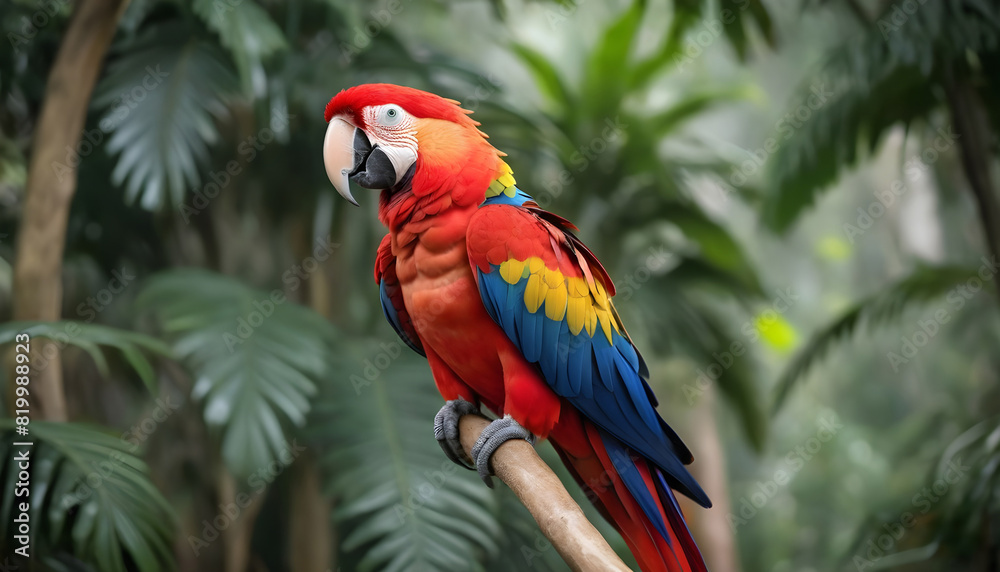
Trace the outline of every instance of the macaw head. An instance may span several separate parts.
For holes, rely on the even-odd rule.
[[[415,89],[388,84],[365,84],[344,90],[331,99],[325,110],[325,118],[329,123],[323,147],[324,161],[328,176],[340,195],[356,205],[348,184],[352,180],[363,188],[386,190],[385,197],[398,190],[409,189],[418,196],[439,192],[474,194],[476,190],[485,191],[501,164],[500,155],[486,140],[478,125],[456,101]],[[450,202],[460,197],[448,196]]]

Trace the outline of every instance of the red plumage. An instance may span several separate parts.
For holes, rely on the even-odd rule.
[[[438,389],[447,401],[459,398],[485,405],[499,415],[508,414],[538,437],[549,438],[590,499],[619,530],[645,571],[704,571],[704,567],[669,488],[665,497],[654,466],[641,457],[635,463],[669,529],[669,542],[660,535],[622,481],[602,441],[600,430],[546,382],[537,364],[530,363],[488,312],[481,297],[476,271],[486,272],[510,258],[540,257],[548,269],[559,269],[564,276],[582,278],[614,295],[614,285],[594,255],[570,233],[573,224],[530,203],[520,207],[480,207],[490,184],[507,173],[506,166],[472,119],[455,102],[414,89],[377,83],[348,89],[335,96],[327,106],[325,117],[345,116],[362,129],[360,110],[370,105],[398,104],[417,120],[418,156],[411,189],[382,192],[378,217],[390,230],[378,250],[375,273],[398,316],[400,336],[410,336],[425,353]]]

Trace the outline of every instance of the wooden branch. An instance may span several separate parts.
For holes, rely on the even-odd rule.
[[[78,155],[73,155],[79,146],[92,91],[108,48],[127,0],[78,0],[48,79],[30,159],[23,216],[17,238],[17,253],[14,268],[14,320],[60,320],[62,304],[62,261],[70,203],[76,189]],[[67,417],[57,344],[39,339],[31,344],[31,364],[47,363],[47,367],[33,370],[31,384],[32,405],[39,419],[65,421]]]
[[[589,521],[554,473],[538,455],[531,444],[522,440],[511,440],[503,444],[492,457],[492,465],[497,477],[511,488],[535,519],[541,530],[572,570],[579,572],[630,571],[606,541]],[[471,456],[471,450],[482,432],[489,424],[489,420],[477,415],[465,415],[460,420],[460,437],[464,450]]]

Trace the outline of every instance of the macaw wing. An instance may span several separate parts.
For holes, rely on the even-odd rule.
[[[656,412],[656,400],[645,379],[649,373],[629,338],[611,301],[615,287],[597,259],[570,231],[576,229],[569,222],[539,207],[521,192],[517,197],[499,197],[487,201],[472,218],[467,233],[467,247],[484,306],[528,361],[537,364],[548,385],[594,423],[664,470],[672,487],[707,507],[711,502],[683,465],[693,461],[688,448]]]
[[[388,233],[383,239],[377,251],[375,267],[375,281],[379,285],[380,299],[385,317],[399,337],[403,340],[406,345],[424,357],[425,352],[404,304],[402,293],[396,273],[396,259],[391,250],[391,237]]]

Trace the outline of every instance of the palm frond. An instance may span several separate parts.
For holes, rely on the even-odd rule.
[[[613,23],[606,29],[600,40],[589,55],[582,90],[583,112],[592,119],[601,120],[606,117],[609,111],[618,108],[626,87],[624,83],[608,81],[608,78],[614,78],[628,69],[628,64],[634,42],[640,27],[645,9],[645,2],[637,0]]]
[[[677,36],[697,26],[705,16],[710,16],[714,25],[721,25],[721,29],[741,60],[746,59],[749,44],[748,33],[751,27],[756,26],[766,43],[772,46],[776,44],[775,30],[768,12],[762,0],[745,0],[741,2],[719,2],[719,13],[708,15],[706,9],[710,4],[701,0],[675,0],[675,21],[670,34]]]
[[[870,329],[887,324],[900,316],[908,307],[929,301],[945,294],[960,282],[976,275],[977,269],[955,266],[919,268],[906,277],[853,305],[839,317],[815,334],[792,360],[777,382],[772,412],[777,412],[785,401],[796,382],[803,378],[810,369],[840,341],[852,337],[864,328]]]
[[[901,25],[893,24],[893,5],[858,38],[851,38],[836,50],[821,73],[804,83],[775,137],[782,142],[771,162],[774,192],[765,201],[764,219],[773,228],[782,232],[814,201],[817,193],[834,181],[842,170],[875,150],[889,129],[896,125],[908,126],[925,117],[944,100],[932,87],[940,84],[945,68],[971,74],[966,62],[968,53],[978,53],[980,58],[989,59],[1000,51],[1000,6],[978,0],[928,0]]]
[[[192,35],[183,24],[175,22],[157,26],[137,41],[116,48],[121,54],[110,64],[108,74],[98,86],[92,105],[104,113],[96,131],[110,136],[105,150],[119,157],[111,177],[115,184],[124,184],[128,202],[140,201],[143,207],[152,210],[184,203],[186,190],[200,186],[199,164],[208,156],[208,148],[218,140],[218,134],[214,121],[226,113],[225,99],[234,90],[235,80],[222,55],[216,48]]]
[[[333,516],[343,538],[341,560],[345,568],[359,571],[384,570],[484,570],[484,562],[498,554],[504,531],[497,518],[497,499],[473,472],[460,469],[444,456],[433,437],[432,420],[442,404],[426,365],[398,341],[379,344],[372,342],[353,343],[338,354],[337,375],[326,385],[315,414],[311,433],[326,451],[321,460],[328,477],[328,492],[338,507]]]
[[[499,549],[496,557],[489,560],[486,567],[486,572],[521,572],[527,569],[543,572],[561,572],[567,570],[567,566],[556,550],[541,532],[531,515],[513,492],[505,487],[500,487],[496,493],[497,499],[497,517],[504,529],[499,541]],[[580,506],[586,510],[587,506],[586,501]],[[561,464],[558,458],[553,455],[555,462]],[[602,518],[594,511],[596,518]]]
[[[763,291],[753,265],[739,244],[725,227],[713,220],[694,204],[682,199],[658,196],[655,188],[648,191],[631,194],[627,203],[610,215],[620,217],[619,224],[624,228],[641,228],[654,224],[666,222],[676,227],[695,246],[696,252],[688,253],[703,258],[705,263],[731,275],[738,280],[738,284],[746,290],[760,295]]]
[[[920,506],[921,512],[912,526],[916,529],[909,534],[919,539],[904,550],[887,554],[876,562],[874,569],[882,570],[920,563],[929,563],[927,569],[940,569],[954,562],[973,559],[982,552],[982,531],[988,528],[991,517],[1000,506],[1000,418],[992,416],[963,431],[945,447],[926,479],[927,488],[912,498],[906,498],[887,521],[885,515],[872,515],[858,532],[851,553],[864,553],[866,540],[877,536],[886,530],[884,522],[897,522],[901,513],[913,516],[912,509]],[[941,431],[938,424],[932,430]],[[849,554],[844,557],[845,562],[850,558]],[[934,567],[935,560],[941,560]]]
[[[194,0],[193,9],[211,29],[219,34],[221,44],[231,53],[234,59],[246,94],[259,97],[263,96],[266,86],[264,79],[263,60],[288,47],[283,33],[262,7],[252,0],[241,0],[237,2],[224,2],[217,0]]]
[[[635,302],[619,306],[619,311],[628,318],[626,325],[636,324],[642,327],[653,350],[660,356],[682,357],[692,362],[695,372],[694,381],[677,390],[689,404],[694,402],[704,389],[699,384],[714,383],[728,405],[736,412],[748,441],[757,450],[762,451],[767,433],[767,419],[754,373],[754,362],[749,348],[744,344],[744,351],[737,355],[731,353],[733,343],[740,339],[724,325],[725,320],[705,304],[695,300],[689,287],[698,285],[698,280],[674,275],[672,271],[649,281],[640,289]],[[700,272],[700,279],[714,279],[713,275]],[[684,268],[685,273],[693,270],[689,267],[677,266],[674,270]],[[726,363],[720,363],[719,357],[727,354]]]
[[[529,46],[523,44],[515,43],[512,47],[514,53],[528,69],[531,73],[539,89],[548,100],[561,111],[568,112],[574,108],[575,99],[556,66],[542,54]]]
[[[11,461],[21,452],[28,450],[31,477],[27,495],[14,498],[20,472],[18,462],[5,462],[0,468],[0,480],[7,491],[0,501],[0,553],[11,556],[15,547],[15,517],[20,514],[20,502],[27,502],[32,539],[32,557],[53,557],[64,551],[104,572],[124,572],[128,570],[153,572],[172,569],[172,541],[174,530],[174,516],[168,503],[150,481],[146,464],[131,452],[133,445],[91,426],[74,423],[33,422],[28,426],[30,437],[16,436],[14,420],[3,418],[0,422],[0,455]],[[35,442],[31,447],[12,445],[26,440]]]
[[[165,337],[169,339],[175,353],[196,379],[191,396],[201,402],[206,424],[220,435],[223,460],[235,476],[245,476],[275,460],[290,439],[292,430],[304,426],[318,381],[329,373],[328,357],[336,332],[332,326],[315,313],[284,298],[279,289],[269,293],[253,289],[233,279],[201,270],[177,270],[155,275],[146,285],[136,300],[139,310],[154,314]]]
[[[152,395],[158,394],[157,381],[153,366],[145,356],[143,351],[163,356],[171,356],[170,348],[157,339],[143,334],[102,325],[75,321],[43,322],[20,321],[22,322],[10,322],[0,325],[0,346],[17,342],[16,336],[21,333],[28,334],[30,339],[45,338],[52,340],[62,345],[72,345],[85,351],[92,359],[102,375],[107,376],[110,368],[100,347],[114,348],[118,351],[140,377]]]

